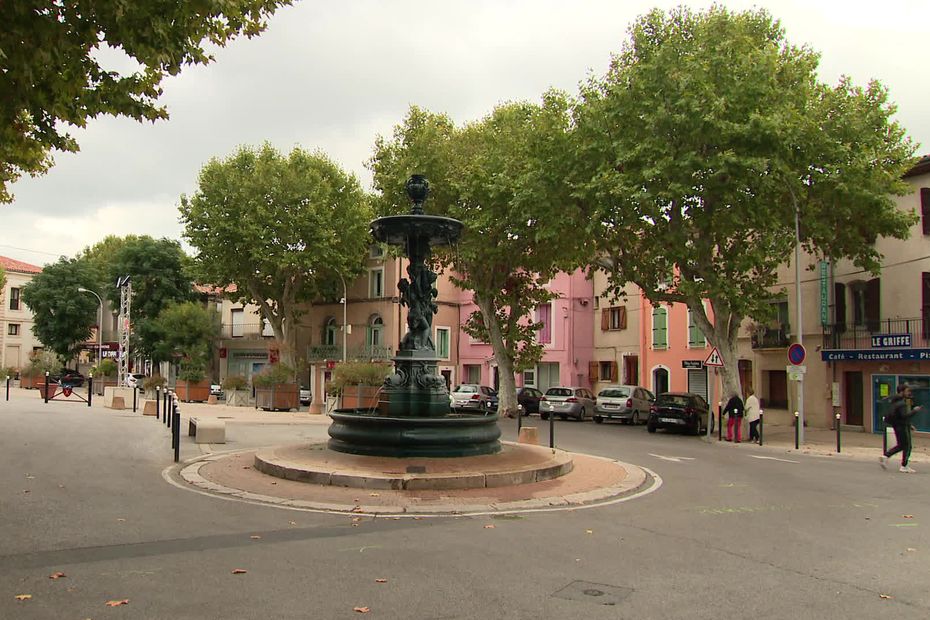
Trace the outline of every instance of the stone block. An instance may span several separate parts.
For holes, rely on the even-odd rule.
[[[116,410],[125,410],[125,399],[121,396],[113,396],[110,402],[110,408]]]
[[[217,396],[212,394],[208,396],[207,404],[212,405],[217,405],[218,403]]]
[[[199,443],[221,444],[225,443],[225,421],[208,418],[191,418],[189,422],[190,426],[190,431],[193,431],[195,443]]]
[[[539,445],[538,428],[530,426],[522,426],[519,431],[518,443],[522,444]]]
[[[143,416],[158,416],[158,410],[156,401],[152,400],[145,400],[143,407]]]

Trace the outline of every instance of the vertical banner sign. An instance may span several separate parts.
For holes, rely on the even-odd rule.
[[[820,261],[819,265],[820,285],[820,308],[821,322],[822,326],[827,326],[829,322],[828,312],[829,302],[828,275],[828,271],[829,263],[826,261]]]

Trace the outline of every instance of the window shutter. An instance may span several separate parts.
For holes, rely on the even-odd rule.
[[[834,288],[834,313],[835,333],[843,333],[846,329],[846,286],[842,283],[835,283]]]
[[[930,235],[930,188],[920,188],[920,194],[921,210],[922,230],[924,235]]]
[[[589,381],[593,384],[598,381],[598,377],[599,363],[596,361],[589,361]]]
[[[865,301],[865,316],[867,329],[872,333],[880,331],[880,278],[874,278],[867,282]]]
[[[667,340],[666,311],[662,308],[653,309],[653,347],[656,349],[663,349],[667,348]]]
[[[610,308],[601,308],[601,330],[605,331],[609,330],[610,324]]]
[[[619,375],[618,372],[618,364],[615,360],[611,362],[610,378],[611,382],[616,383],[618,380]]]
[[[625,305],[619,307],[619,311],[620,315],[619,320],[619,329],[627,329],[627,310]]]

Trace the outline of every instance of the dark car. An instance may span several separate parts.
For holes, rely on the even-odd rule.
[[[543,395],[539,390],[531,387],[522,387],[517,389],[517,399],[518,405],[522,407],[524,416],[534,413],[539,413],[540,401]]]
[[[83,386],[85,379],[84,375],[76,370],[63,369],[57,377],[53,377],[63,386],[79,387]]]
[[[709,407],[704,398],[696,394],[684,392],[667,392],[658,395],[650,409],[650,413],[647,422],[647,432],[654,433],[658,428],[683,430],[695,435],[699,435],[702,429],[706,429],[709,417]]]

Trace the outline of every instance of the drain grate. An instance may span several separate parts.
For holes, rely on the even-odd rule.
[[[635,591],[631,588],[581,581],[574,581],[551,595],[552,597],[607,606],[617,605],[631,595]]]

